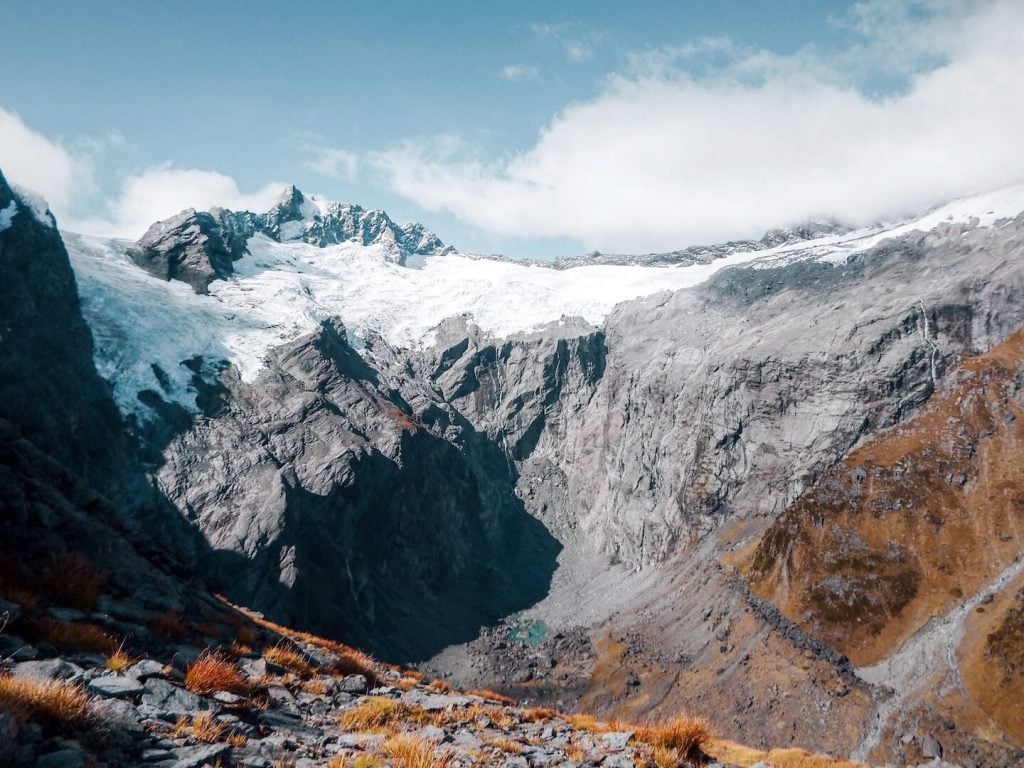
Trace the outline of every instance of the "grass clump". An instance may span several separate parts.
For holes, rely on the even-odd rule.
[[[122,645],[116,649],[113,653],[108,656],[105,662],[105,667],[109,670],[119,674],[124,672],[131,667],[134,661],[124,649]]]
[[[404,716],[410,714],[408,706],[389,698],[377,696],[368,698],[354,707],[342,713],[339,719],[339,725],[343,730],[358,732],[387,732],[395,730]]]
[[[451,750],[444,750],[438,755],[435,750],[434,744],[420,737],[409,734],[397,734],[391,736],[382,743],[381,750],[384,755],[398,762],[402,768],[446,768],[453,762],[455,755]]]
[[[294,649],[281,645],[277,645],[266,649],[263,654],[265,660],[284,668],[301,677],[309,677],[315,672],[315,668],[304,655]]]
[[[694,754],[709,742],[713,737],[713,731],[708,721],[702,718],[681,715],[671,719],[641,726],[635,730],[635,738],[639,741],[645,742],[657,748],[675,750],[682,759]]]
[[[472,690],[465,691],[466,695],[476,696],[497,703],[510,706],[515,706],[517,702],[510,697],[490,690],[482,689]]]
[[[40,681],[29,678],[19,678],[0,675],[0,710],[9,712],[20,722],[39,722],[61,727],[82,727],[89,719],[90,698],[80,686],[60,681]]]
[[[224,657],[212,652],[207,651],[202,654],[187,669],[184,682],[187,689],[195,693],[206,695],[221,691],[242,695],[249,693],[249,685],[235,665]]]

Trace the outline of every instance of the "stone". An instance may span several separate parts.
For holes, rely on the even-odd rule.
[[[424,739],[424,740],[436,743],[441,743],[447,740],[447,736],[444,730],[437,726],[429,725],[419,729],[416,733],[419,737]]]
[[[226,757],[230,751],[230,746],[226,744],[205,744],[199,746],[180,748],[173,751],[173,763],[169,763],[171,768],[199,768],[204,765],[214,763],[220,758]]]
[[[930,759],[943,757],[943,748],[941,744],[933,734],[929,733],[923,737],[921,744],[921,751],[923,756]]]
[[[155,660],[149,659],[145,659],[138,662],[128,669],[126,673],[128,676],[140,680],[144,680],[161,675],[164,668],[163,664]]]
[[[0,711],[0,765],[6,765],[10,760],[15,750],[16,739],[18,732],[18,726],[17,722],[12,714],[4,711]]]
[[[204,699],[191,692],[160,678],[151,678],[145,682],[141,702],[164,714],[172,716],[192,714],[197,711],[210,709],[211,705]]]
[[[626,749],[630,739],[634,736],[633,732],[626,731],[622,732],[612,732],[601,734],[601,742],[606,749],[614,751],[621,751]]]
[[[601,762],[601,766],[604,768],[634,768],[632,760],[628,755],[622,754],[612,754],[605,757]]]
[[[77,665],[59,658],[21,662],[14,667],[12,674],[16,677],[30,678],[40,680],[74,680],[82,676],[84,670]]]
[[[244,700],[242,697],[232,693],[224,691],[219,691],[213,694],[212,698],[219,703],[231,706],[236,705]]]
[[[142,693],[145,689],[144,685],[134,678],[120,675],[108,675],[91,680],[87,686],[90,692],[96,693],[105,696],[120,698],[128,698]]]
[[[141,715],[137,708],[127,701],[115,698],[96,700],[92,705],[93,712],[107,724],[116,725],[122,732],[143,733],[144,729],[141,720]]]
[[[343,692],[354,693],[363,693],[367,691],[368,683],[366,677],[362,675],[357,674],[355,675],[349,675],[343,678],[338,684],[338,690]]]
[[[0,657],[17,662],[29,661],[38,658],[40,651],[19,637],[7,634],[0,634]]]

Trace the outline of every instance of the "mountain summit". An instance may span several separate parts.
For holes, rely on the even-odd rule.
[[[383,210],[363,208],[357,205],[321,200],[317,196],[306,195],[293,185],[284,190],[277,204],[265,213],[237,212],[218,207],[206,212],[187,209],[176,215],[156,223],[127,251],[135,263],[151,274],[166,280],[180,280],[191,285],[197,293],[207,293],[211,281],[226,278],[233,273],[233,263],[248,253],[247,242],[252,236],[263,235],[276,242],[304,242],[320,247],[351,242],[366,246],[379,246],[385,260],[405,266],[410,258],[446,253],[451,250],[438,237],[418,223],[398,225]]]

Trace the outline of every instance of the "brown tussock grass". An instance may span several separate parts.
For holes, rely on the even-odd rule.
[[[206,743],[216,743],[225,741],[229,730],[228,724],[217,721],[211,713],[203,712],[191,718],[187,716],[179,717],[174,729],[169,736],[173,738],[189,738]]]
[[[263,658],[270,662],[282,667],[301,677],[308,677],[315,673],[315,668],[304,655],[292,648],[281,645],[276,645],[264,650]]]
[[[122,673],[132,666],[134,661],[124,649],[122,645],[112,654],[108,656],[105,662],[105,668],[116,673]]]
[[[82,622],[65,622],[47,618],[35,622],[34,631],[37,637],[48,642],[62,650],[73,651],[81,651],[111,654],[117,650],[118,644],[116,639],[98,626]]]
[[[545,722],[552,719],[559,718],[564,718],[564,715],[555,710],[544,707],[532,707],[524,710],[519,714],[522,721],[530,723]]]
[[[653,750],[651,759],[656,768],[679,768],[682,764],[679,755],[675,750],[662,747],[658,747]]]
[[[93,609],[100,594],[108,579],[107,575],[99,571],[88,558],[80,553],[66,551],[55,553],[51,556],[47,573],[42,584],[44,593],[54,602],[88,612]]]
[[[342,713],[338,721],[341,728],[346,731],[365,732],[386,732],[390,730],[394,730],[406,711],[405,705],[385,697],[370,697],[354,707]]]
[[[80,686],[60,681],[40,681],[28,678],[17,678],[5,675],[0,677],[0,710],[8,711],[20,722],[43,722],[59,727],[80,727],[86,724],[90,717],[89,710],[90,698]]]
[[[304,691],[313,695],[325,695],[329,689],[329,684],[328,679],[322,677],[318,678],[314,678],[303,682],[302,687]]]
[[[149,623],[149,627],[154,633],[164,638],[178,640],[188,637],[190,633],[183,619],[178,613],[171,611],[167,611],[158,618]]]
[[[451,685],[445,681],[437,679],[439,680],[434,680],[427,686],[430,690],[441,693],[449,693],[452,689]]]
[[[202,654],[187,669],[184,682],[186,688],[192,692],[204,695],[210,694],[220,691],[226,691],[234,694],[243,695],[248,694],[250,689],[248,684],[240,672],[234,664],[219,654],[207,651]]]
[[[574,743],[570,743],[565,746],[564,750],[566,754],[567,759],[572,762],[582,762],[586,756],[586,751],[578,744]]]
[[[475,696],[504,705],[514,706],[518,703],[510,697],[490,690],[482,689],[467,690],[465,694]]]
[[[416,679],[408,677],[404,677],[395,683],[395,686],[404,692],[411,690],[417,686],[418,682]]]
[[[519,755],[523,753],[523,745],[511,739],[497,739],[489,742],[490,746],[508,754]]]
[[[442,750],[439,754],[435,754],[435,748],[433,744],[419,737],[408,734],[396,734],[386,739],[380,747],[383,754],[397,761],[404,768],[447,768],[455,758],[455,754],[449,750]]]
[[[693,755],[704,747],[713,737],[713,731],[709,722],[703,718],[681,715],[669,720],[643,725],[635,730],[635,738],[657,748],[674,749],[683,758]]]

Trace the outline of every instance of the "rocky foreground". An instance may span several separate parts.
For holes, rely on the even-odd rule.
[[[427,682],[420,673],[382,664],[342,644],[284,628],[197,590],[168,595],[145,585],[124,596],[98,593],[108,577],[81,555],[66,553],[52,559],[45,574],[32,585],[8,576],[0,588],[2,666],[0,675],[0,765],[72,768],[89,765],[214,766],[401,766],[405,767],[499,765],[522,767],[566,765],[622,768],[692,764],[765,765],[849,765],[791,750],[765,754],[713,739],[711,726],[702,720],[683,716],[646,726],[599,722],[587,715],[567,715],[545,708],[521,708],[508,698],[487,691],[455,692],[443,681]]]

